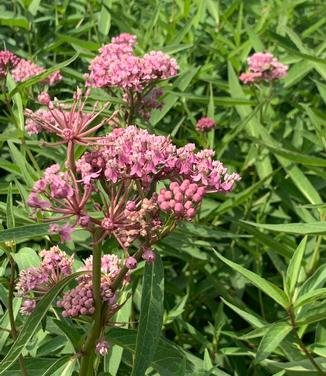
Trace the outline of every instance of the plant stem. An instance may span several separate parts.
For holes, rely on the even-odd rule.
[[[298,332],[294,314],[292,307],[291,306],[288,310],[288,314],[291,322],[292,330],[301,350],[306,356],[316,370],[319,375],[324,376],[326,375],[326,372],[321,369],[321,368],[315,360],[314,358],[306,347],[302,340],[298,334]]]
[[[16,267],[14,259],[9,254],[10,270],[9,290],[8,293],[8,313],[11,329],[11,335],[14,341],[16,339],[18,335],[16,327],[14,314],[13,309],[14,290],[15,284],[15,279]],[[28,373],[25,364],[24,359],[22,355],[20,355],[19,358],[19,363],[21,371],[23,376],[28,376]]]
[[[93,376],[93,370],[95,353],[95,349],[96,343],[101,333],[102,325],[102,309],[101,286],[101,243],[94,246],[93,255],[92,272],[92,276],[93,294],[95,311],[93,317],[93,325],[89,332],[88,336],[82,350],[82,355],[80,371],[80,376]]]

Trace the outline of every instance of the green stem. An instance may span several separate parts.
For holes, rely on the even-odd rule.
[[[14,341],[16,339],[18,335],[16,327],[14,314],[13,309],[14,290],[15,286],[15,279],[16,267],[14,259],[10,256],[9,255],[10,269],[10,278],[9,282],[8,301],[8,313],[11,329],[11,335]],[[28,373],[25,364],[24,359],[22,355],[20,355],[19,358],[19,363],[21,371],[23,376],[28,376]]]
[[[298,333],[297,327],[294,314],[292,307],[291,306],[288,310],[288,314],[290,319],[291,324],[293,333],[298,343],[300,348],[302,351],[306,356],[316,370],[319,375],[322,376],[326,376],[326,372],[322,370],[318,363],[316,362],[314,358],[306,347]]]
[[[96,343],[100,336],[102,328],[102,309],[101,286],[101,244],[94,246],[93,254],[92,273],[93,294],[95,311],[93,317],[93,325],[90,330],[87,338],[82,350],[82,355],[80,371],[79,376],[92,376],[94,367],[95,349]]]

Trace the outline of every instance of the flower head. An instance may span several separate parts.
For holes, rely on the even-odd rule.
[[[7,73],[11,70],[19,63],[20,59],[20,58],[16,56],[16,55],[9,51],[0,51],[0,79],[6,77]]]
[[[12,71],[12,74],[15,81],[19,82],[24,81],[28,79],[41,73],[45,72],[45,69],[37,65],[30,61],[21,58],[19,62]],[[45,84],[51,86],[55,85],[56,83],[62,79],[60,72],[56,71],[46,78],[41,81],[42,84]]]
[[[202,132],[206,132],[214,128],[216,124],[214,120],[208,117],[202,117],[201,120],[200,118],[196,124],[196,130]]]
[[[258,52],[249,57],[247,61],[248,61],[249,71],[240,75],[240,80],[246,84],[258,83],[262,81],[272,81],[278,79],[283,78],[287,76],[288,66],[281,63],[270,53],[262,53]]]

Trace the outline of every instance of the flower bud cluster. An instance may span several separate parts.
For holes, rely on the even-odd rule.
[[[77,278],[77,286],[70,290],[64,293],[63,298],[57,302],[58,307],[63,308],[62,315],[65,317],[75,317],[81,315],[91,315],[95,312],[94,304],[92,280],[92,256],[85,261],[85,265],[78,270],[88,272]],[[101,270],[102,274],[101,279],[101,295],[103,302],[107,303],[109,312],[113,312],[118,309],[116,293],[112,291],[111,286],[114,279],[120,271],[120,259],[114,255],[106,255],[102,257],[101,264]],[[124,278],[126,283],[128,278]]]
[[[214,120],[208,117],[202,117],[201,120],[200,118],[196,124],[196,130],[200,132],[206,132],[214,128],[216,124]]]
[[[249,68],[248,72],[240,74],[240,79],[243,83],[248,84],[258,83],[262,81],[271,81],[282,78],[286,77],[288,70],[288,66],[281,63],[270,53],[256,53],[247,59]]]
[[[19,62],[21,60],[16,55],[9,51],[4,50],[6,51],[0,51],[0,79],[5,78],[8,72],[14,68]]]
[[[205,193],[205,188],[199,186],[195,183],[191,183],[190,180],[186,179],[180,184],[176,182],[171,183],[169,189],[162,188],[158,197],[158,201],[160,209],[164,212],[171,213],[178,219],[190,220],[196,215],[196,211],[202,200]]]
[[[40,254],[41,258],[41,266],[29,268],[21,271],[19,277],[16,287],[17,291],[17,295],[23,297],[24,300],[21,309],[21,313],[27,315],[33,312],[36,305],[36,301],[40,299],[53,285],[57,283],[63,278],[72,273],[73,258],[67,256],[65,252],[61,251],[56,245],[47,250],[42,250]]]

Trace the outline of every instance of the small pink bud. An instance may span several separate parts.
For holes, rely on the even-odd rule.
[[[164,201],[163,202],[159,204],[160,209],[164,211],[168,210],[170,208],[169,203],[170,202]]]
[[[177,193],[176,193],[174,197],[177,202],[182,202],[183,200],[183,194],[179,192]]]
[[[125,260],[124,265],[129,269],[135,269],[137,266],[137,261],[134,257],[130,256]]]
[[[164,196],[165,200],[169,200],[172,199],[172,192],[170,191],[166,191],[164,194]]]
[[[193,208],[189,208],[186,213],[188,218],[193,218],[195,216],[196,212],[197,211]]]
[[[126,209],[129,211],[135,211],[136,209],[136,205],[135,201],[128,201],[126,205]]]
[[[202,200],[202,196],[197,193],[193,195],[192,200],[193,202],[197,203],[201,201]]]
[[[188,188],[185,192],[185,196],[188,198],[192,198],[192,197],[194,193],[194,191],[190,188]]]
[[[46,92],[42,92],[38,95],[38,99],[39,103],[44,104],[42,105],[47,105],[49,104],[51,99],[50,98],[49,94]]]
[[[87,215],[83,216],[82,215],[79,219],[78,224],[82,227],[87,227],[90,221],[90,217]]]
[[[106,355],[107,354],[109,350],[109,346],[108,342],[104,340],[101,340],[97,342],[95,350],[97,351],[95,352],[102,356]]]
[[[188,201],[184,204],[184,208],[187,210],[191,208],[192,208],[193,204],[191,201]]]
[[[172,209],[175,207],[176,201],[173,199],[172,198],[169,202],[169,207]]]
[[[175,188],[179,188],[179,184],[176,182],[171,182],[169,186],[170,190],[174,190]]]
[[[176,203],[174,207],[175,212],[178,213],[182,213],[184,209],[183,205],[180,203]]]
[[[155,253],[150,249],[148,248],[149,249],[145,249],[143,253],[142,257],[145,261],[149,263],[153,263],[155,261],[156,257]]]

